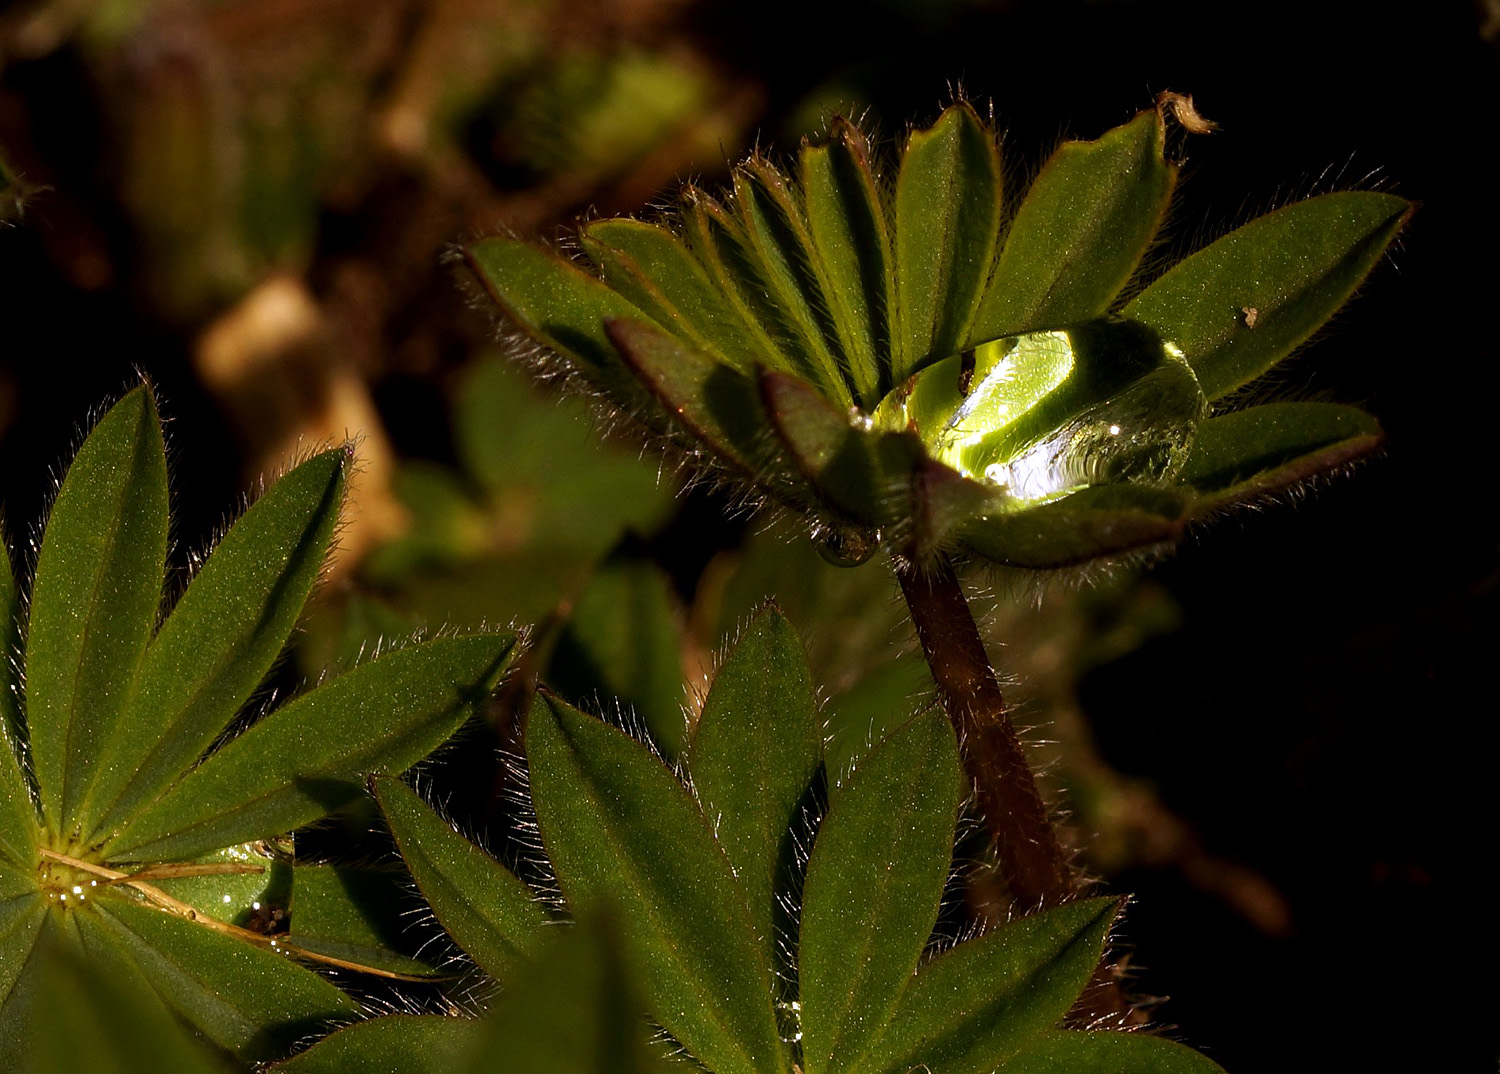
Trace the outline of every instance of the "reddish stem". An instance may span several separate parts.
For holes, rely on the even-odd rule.
[[[920,566],[898,556],[895,569],[941,700],[958,736],[969,775],[998,856],[1002,875],[1016,901],[1028,910],[1060,904],[1077,893],[1075,878],[1056,836],[1023,749],[1008,714],[1005,701],[954,568],[946,556]]]

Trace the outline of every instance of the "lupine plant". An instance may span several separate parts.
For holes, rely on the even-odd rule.
[[[1354,190],[1309,198],[1256,219],[1165,269],[1151,255],[1172,198],[1178,167],[1165,152],[1171,117],[1191,132],[1209,128],[1186,98],[1166,93],[1155,107],[1094,141],[1062,144],[1020,198],[1004,188],[997,135],[966,102],[949,106],[929,129],[912,131],[895,163],[883,164],[857,127],[837,119],[827,137],[805,143],[790,167],[758,154],[735,168],[733,187],[719,198],[690,185],[662,220],[606,219],[586,224],[578,238],[588,265],[513,238],[486,239],[467,248],[468,263],[512,322],[602,398],[749,498],[790,508],[835,560],[853,563],[888,552],[944,704],[955,727],[1012,895],[1024,907],[1057,904],[1079,887],[1050,825],[953,565],[963,559],[1026,569],[1057,569],[1171,544],[1191,522],[1343,466],[1380,445],[1380,426],[1360,409],[1331,403],[1279,402],[1243,407],[1244,389],[1310,339],[1375,266],[1412,209],[1401,197]]]
[[[311,965],[389,979],[425,979],[435,969],[386,946],[395,891],[389,874],[298,862],[286,833],[321,819],[361,796],[369,773],[404,771],[446,741],[475,711],[511,661],[519,639],[511,631],[440,637],[389,651],[278,706],[257,691],[282,652],[324,563],[343,503],[350,453],[345,447],[311,457],[270,488],[230,527],[169,609],[162,609],[169,527],[167,463],[154,398],[144,385],[128,393],[98,421],[66,471],[41,538],[27,597],[14,584],[7,554],[0,577],[6,652],[0,778],[0,1069],[69,1069],[69,1056],[107,1056],[137,1070],[130,1040],[160,1039],[149,1027],[185,1023],[218,1048],[247,1060],[272,1059],[304,1035],[358,1016],[360,1005]],[[160,1062],[181,1070],[209,1061],[185,1036],[161,1045]]]
[[[826,772],[823,727],[800,639],[773,607],[752,621],[716,675],[679,773],[625,731],[543,694],[530,712],[526,756],[537,835],[563,906],[587,918],[612,913],[633,963],[633,978],[668,1046],[716,1074],[871,1074],[1084,1071],[1210,1074],[1219,1067],[1186,1047],[1141,1034],[1056,1028],[1089,983],[1119,904],[1111,898],[1081,898],[977,936],[933,938],[947,886],[965,782],[954,731],[932,707],[897,728],[847,772]],[[382,776],[374,791],[410,871],[439,921],[480,967],[514,983],[498,1011],[479,1023],[442,1017],[378,1019],[342,1030],[278,1069],[288,1074],[317,1074],[372,1065],[414,1071],[474,1069],[515,1054],[495,1042],[519,1036],[505,1004],[532,993],[538,973],[564,973],[541,962],[527,974],[524,963],[550,913],[513,874],[451,827],[401,781]],[[620,1018],[620,999],[600,1005],[586,986],[576,998],[537,1018],[554,1048],[537,1068],[550,1071],[665,1070],[628,1032],[609,1028]],[[580,1042],[618,1041],[618,1067],[596,1058],[574,1061]]]

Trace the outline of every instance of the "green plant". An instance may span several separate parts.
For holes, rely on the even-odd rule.
[[[741,164],[724,201],[688,186],[675,213],[660,224],[619,218],[586,224],[580,240],[595,272],[517,239],[489,239],[468,247],[468,262],[509,318],[619,408],[747,492],[791,508],[835,559],[853,564],[888,549],[930,667],[961,743],[1012,894],[1025,907],[1065,900],[1078,885],[1056,841],[953,566],[954,555],[1023,568],[1055,568],[1172,542],[1190,521],[1344,465],[1381,443],[1379,424],[1360,409],[1328,403],[1282,402],[1236,409],[1244,388],[1297,348],[1334,314],[1382,255],[1412,209],[1404,199],[1375,191],[1325,194],[1260,217],[1159,273],[1146,258],[1166,214],[1178,167],[1165,155],[1168,113],[1196,131],[1206,126],[1185,98],[1165,93],[1157,106],[1093,142],[1064,143],[1018,201],[1006,202],[996,136],[965,102],[947,108],[931,128],[912,132],[895,166],[883,171],[858,129],[839,119],[825,140],[803,144],[794,175],[759,155]]]
[[[147,1023],[167,1020],[163,1007],[222,1049],[248,1059],[273,1058],[309,1031],[358,1016],[356,1001],[302,962],[402,979],[432,976],[433,968],[388,948],[380,922],[394,912],[389,874],[298,863],[282,836],[356,801],[370,772],[404,771],[444,742],[473,714],[510,662],[518,641],[510,631],[442,637],[396,649],[275,707],[256,692],[282,651],[322,567],[342,507],[350,452],[344,448],[314,456],[265,492],[226,533],[164,617],[161,610],[168,539],[168,476],[161,430],[150,389],[140,386],[108,410],[84,441],[61,483],[42,537],[27,601],[20,600],[6,555],[0,577],[0,618],[8,660],[0,693],[5,741],[0,750],[0,1067],[71,1054],[37,1042],[89,1024],[88,997],[106,1006],[122,991]],[[82,1014],[56,1002],[55,973],[103,976],[108,983],[83,989]]]
[[[779,613],[770,608],[754,619],[717,673],[685,758],[686,784],[642,742],[547,695],[537,699],[527,733],[527,759],[540,839],[568,907],[588,918],[610,908],[624,941],[629,976],[674,1044],[715,1074],[828,1074],[843,1071],[947,1074],[1091,1069],[1191,1074],[1219,1069],[1189,1049],[1147,1035],[1055,1029],[1089,982],[1119,904],[1108,898],[1080,899],[958,943],[933,943],[964,789],[955,735],[941,715],[929,710],[906,722],[828,786],[826,813],[816,806],[825,780],[822,725],[800,640]],[[525,885],[449,826],[400,781],[382,776],[374,791],[403,855],[438,919],[483,968],[513,983],[508,995],[528,992],[525,962],[547,917]],[[483,1024],[433,1017],[392,1028],[378,1020],[345,1029],[279,1069],[304,1074],[380,1063],[413,1071],[446,1069],[454,1053],[496,1060],[513,1053],[486,1050],[502,1014]],[[575,1033],[590,1039],[610,1015],[587,1002],[566,1007]],[[556,1069],[615,1070],[604,1063]]]

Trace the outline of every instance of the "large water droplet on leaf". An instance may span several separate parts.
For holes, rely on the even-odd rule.
[[[1136,321],[1100,320],[1060,329],[1004,338],[986,343],[924,369],[880,404],[873,415],[877,427],[915,429],[933,456],[968,477],[1002,488],[1018,501],[1030,503],[1059,496],[1089,485],[1134,482],[1160,483],[1170,480],[1184,464],[1196,424],[1206,416],[1208,406],[1195,376],[1178,349]]]

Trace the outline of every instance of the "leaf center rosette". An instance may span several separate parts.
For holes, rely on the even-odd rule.
[[[687,187],[676,210],[657,222],[615,218],[586,224],[580,237],[589,268],[512,238],[482,240],[466,250],[469,264],[512,321],[614,405],[751,494],[799,511],[832,559],[858,563],[882,546],[917,563],[957,550],[1020,567],[1051,568],[1172,541],[1190,519],[1294,483],[1374,449],[1382,434],[1369,414],[1336,404],[1285,403],[1234,410],[1235,393],[1307,341],[1366,277],[1411,211],[1404,199],[1374,191],[1329,194],[1291,205],[1241,227],[1150,279],[1138,271],[1166,216],[1178,167],[1167,159],[1164,110],[1149,110],[1092,142],[1064,142],[1018,200],[1003,188],[997,135],[962,102],[910,135],[894,165],[880,168],[859,130],[838,119],[825,139],[804,143],[793,169],[756,157],[741,164],[722,199]]]

